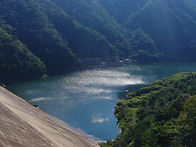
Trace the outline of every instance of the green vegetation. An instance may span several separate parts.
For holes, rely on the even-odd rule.
[[[46,74],[55,74],[62,73],[79,68],[82,63],[80,59],[93,58],[100,60],[112,61],[115,59],[133,58],[140,62],[169,61],[185,61],[192,62],[196,61],[195,55],[196,53],[196,15],[195,2],[191,0],[124,0],[120,2],[117,0],[38,0],[0,0],[0,26],[2,30],[13,37],[24,45],[26,49],[46,67]],[[16,80],[26,79],[16,73]],[[32,77],[37,77],[37,73],[32,72]],[[9,72],[2,70],[1,73],[5,75]],[[9,45],[4,44],[4,48],[8,48]],[[12,47],[17,49],[17,46]],[[23,72],[24,69],[19,69]]]
[[[71,16],[78,22],[84,26],[92,29],[97,31],[100,34],[104,35],[108,41],[122,52],[127,53],[125,54],[130,54],[132,49],[128,37],[127,29],[122,26],[115,21],[107,12],[96,0],[90,0],[92,1],[86,0],[78,0],[73,2],[72,0],[61,0],[55,1],[57,0],[50,0],[54,3],[60,7]]]
[[[15,0],[0,0],[0,84],[4,83],[8,83],[40,77],[46,74],[52,74],[63,73],[80,67],[78,59],[83,58],[93,57],[107,60],[115,56],[137,59],[140,62],[149,62],[162,60],[167,61],[196,61],[196,16],[195,1],[191,0],[124,0],[120,2],[116,0]],[[117,104],[115,111],[119,126],[122,130],[121,134],[113,141],[109,141],[102,146],[174,146],[192,146],[195,142],[195,104],[196,86],[195,73],[181,73],[155,82],[150,86],[128,94],[129,100],[120,100]]]
[[[117,0],[79,0],[75,1],[71,0],[50,0],[63,9],[68,14],[79,23],[98,32],[100,34],[104,35],[109,42],[118,49],[121,56],[136,58],[140,62],[148,62],[160,60],[181,61],[195,61],[195,45],[196,39],[194,34],[196,33],[196,12],[192,0],[164,0],[166,1],[158,0],[124,0],[120,2]],[[136,55],[139,50],[143,50],[148,52],[148,54],[142,54],[142,61],[140,56]],[[158,57],[156,60],[155,56]]]
[[[146,37],[153,41],[151,45],[150,49],[153,50],[157,48],[157,53],[162,53],[163,55],[162,60],[179,61],[196,61],[195,55],[196,53],[195,46],[196,36],[195,38],[196,28],[196,8],[195,10],[196,2],[193,0],[123,0],[123,2],[119,2],[119,0],[98,0],[98,3],[103,6],[113,19],[114,19],[122,26],[127,29],[132,34],[139,29],[143,31],[147,35],[141,35],[141,37]],[[149,45],[141,45],[136,45],[136,50],[149,50]],[[133,46],[136,44],[130,40]],[[138,42],[138,40],[135,41]]]
[[[0,27],[0,80],[2,83],[5,82],[15,82],[19,80],[24,80],[28,79],[41,77],[45,72],[45,65],[41,62],[39,58],[35,57],[27,48],[27,47],[18,40],[17,41],[16,37],[9,34],[4,30],[3,31]]]
[[[71,19],[65,12],[50,1],[45,0],[41,1],[37,1],[31,0],[28,1],[24,0],[17,1],[13,0],[9,0],[5,1],[1,0],[0,3],[0,27],[13,37],[26,47],[25,51],[32,52],[30,53],[46,67],[46,74],[52,74],[63,73],[75,69],[79,67],[77,59],[83,57],[103,57],[118,56],[118,50],[111,44],[106,40],[106,38],[95,31],[89,28],[84,27],[80,25],[76,22]],[[36,71],[28,73],[28,76],[22,77],[25,75],[18,72],[12,72],[11,67],[10,70],[1,70],[2,79],[5,79],[0,81],[2,83],[11,82],[23,80],[30,78],[37,77]],[[9,64],[15,65],[16,60],[10,51],[6,56],[13,57],[13,60],[9,60]],[[5,44],[3,39],[0,43],[3,44],[2,49],[10,48],[9,43]],[[10,75],[14,75],[14,78],[5,78],[3,77],[9,73]],[[14,50],[18,49],[19,51],[17,44],[12,44]],[[20,71],[24,73],[26,69],[21,65]],[[8,62],[2,62],[3,66],[9,67]],[[4,60],[1,55],[0,60]],[[34,64],[33,60],[32,62],[28,64]],[[23,59],[20,59],[23,63]],[[34,71],[34,68],[30,69]]]
[[[119,100],[115,108],[115,115],[118,120],[119,127],[122,131],[121,132],[114,141],[107,140],[107,143],[99,143],[102,147],[106,146],[119,147],[130,147],[134,146],[138,147],[143,146],[147,147],[168,146],[186,146],[193,147],[196,142],[196,76],[196,72],[190,72],[188,73],[179,73],[155,82],[149,86],[128,94],[127,97],[130,99],[124,100]]]

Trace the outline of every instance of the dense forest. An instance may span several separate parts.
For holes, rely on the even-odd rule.
[[[164,79],[156,81],[149,86],[128,94],[124,99],[119,100],[115,108],[115,115],[118,120],[118,124],[121,132],[114,141],[108,140],[107,143],[99,143],[103,147],[139,147],[143,146],[148,147],[155,147],[184,146],[191,147],[195,146],[196,142],[196,83],[196,72],[189,72],[187,73],[180,73],[176,74]]]
[[[0,0],[0,30],[1,34],[0,47],[0,83],[13,82],[33,78],[40,77],[46,74],[54,74],[63,73],[80,68],[81,66],[100,65],[103,63],[111,64],[112,63],[118,63],[127,59],[136,59],[137,62],[171,61],[192,62],[196,61],[195,55],[196,51],[196,2],[192,0],[124,0],[120,2],[117,0],[28,0]]]
[[[0,85],[10,83],[37,78],[47,75],[58,74],[67,72],[89,66],[93,67],[103,65],[119,65],[126,61],[143,63],[148,62],[166,61],[173,62],[196,62],[196,0],[91,0],[0,0]],[[121,132],[114,141],[109,140],[105,143],[100,143],[102,147],[112,146],[116,147],[137,146],[155,147],[162,146],[187,146],[192,147],[196,142],[196,113],[195,109],[196,105],[196,73],[191,72],[189,73],[180,73],[153,83],[149,86],[128,94],[126,97],[118,102],[115,108],[115,112]]]

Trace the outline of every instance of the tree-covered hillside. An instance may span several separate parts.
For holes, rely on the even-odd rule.
[[[117,48],[123,56],[127,57],[136,58],[139,62],[156,61],[156,57],[164,56],[160,59],[170,61],[196,61],[195,55],[196,51],[195,43],[196,41],[195,35],[196,23],[196,15],[195,2],[191,0],[147,0],[125,0],[121,1],[115,0],[80,0],[76,1],[70,0],[51,0],[60,7],[75,20],[82,25],[93,29],[105,36],[107,40]],[[143,54],[141,56],[141,50]]]
[[[81,67],[79,66],[100,65],[104,63],[118,62],[126,58],[137,59],[138,62],[167,61],[196,61],[195,55],[196,51],[196,2],[192,0],[125,0],[121,1],[117,0],[33,0],[0,0],[0,26],[3,31],[22,43],[29,52],[43,63],[46,68],[46,74],[53,74],[62,73]],[[1,69],[0,74],[6,75],[5,71]],[[8,64],[15,64],[10,59]],[[12,72],[11,75],[18,75],[18,73]],[[31,77],[37,77],[33,72]],[[17,46],[12,49],[16,50]],[[7,52],[7,56],[11,56]],[[15,77],[22,77],[21,75]]]
[[[19,41],[16,37],[9,34],[5,31],[0,28],[0,85],[2,81],[3,82],[15,82],[19,80],[24,80],[33,78],[37,78],[45,74],[46,70],[44,63],[40,61],[40,59],[35,56],[28,50],[26,46]]]
[[[61,0],[55,1],[57,0],[50,0],[52,1],[59,6],[73,18],[77,21],[84,26],[91,28],[95,30],[99,33],[105,36],[106,36],[107,40],[109,41],[119,49],[128,52],[126,53],[130,53],[131,47],[126,35],[128,35],[125,28],[124,28],[120,25],[111,17],[110,16],[105,9],[101,6],[94,0],[79,0],[75,1],[69,0]]]
[[[88,27],[95,30],[99,33],[105,36],[108,41],[112,44],[119,50],[121,54],[119,55],[123,56],[128,57],[132,55],[133,53],[137,53],[137,50],[143,50],[147,49],[151,54],[155,54],[157,53],[157,49],[154,43],[144,31],[141,33],[137,33],[137,37],[136,39],[135,33],[138,29],[134,30],[134,31],[127,28],[122,25],[122,22],[118,22],[118,20],[117,19],[113,17],[112,13],[109,13],[107,9],[102,5],[99,2],[99,0],[79,0],[75,1],[71,0],[50,0],[52,1],[70,15],[71,17],[84,26]],[[128,10],[122,9],[120,9],[116,8],[118,9],[116,13],[120,14]],[[127,3],[126,7],[129,11],[130,10],[129,5],[131,3]],[[111,1],[105,0],[107,1],[103,1],[112,5],[113,4],[109,3],[113,1]],[[123,1],[119,2],[118,0],[118,5],[122,3],[126,3],[126,2]],[[133,11],[135,10],[130,9]]]
[[[160,52],[164,54],[166,60],[179,61],[196,61],[195,55],[196,47],[195,45],[196,41],[196,12],[193,6],[188,4],[183,0],[149,0],[143,7],[142,9],[131,15],[125,20],[124,24],[127,28],[132,29],[140,28],[153,39],[156,45]]]
[[[59,32],[57,32],[52,23],[49,22],[48,16],[44,11],[44,7],[37,1],[31,0],[27,1],[23,0],[11,0],[3,1],[1,0],[0,8],[1,20],[4,22],[2,28],[8,25],[13,29],[12,35],[16,36],[22,43],[26,45],[29,50],[43,61],[47,68],[47,72],[51,73],[54,72],[60,72],[61,70],[65,70],[68,68],[71,63],[70,67],[75,65],[74,56],[69,49],[66,41],[61,36]]]
[[[124,0],[122,3],[117,0],[97,0],[108,12],[108,13],[124,27],[128,29],[129,31],[133,31],[139,28],[147,34],[151,38],[158,49],[158,53],[163,53],[164,57],[164,60],[177,61],[195,61],[196,45],[195,46],[196,40],[196,1],[192,0],[131,0]],[[146,50],[144,45],[142,49]]]
[[[119,100],[115,108],[115,115],[117,118],[119,127],[122,131],[121,132],[114,141],[109,141],[106,143],[100,143],[102,147],[112,146],[113,147],[135,147],[146,146],[153,147],[186,146],[191,147],[195,146],[196,140],[196,76],[196,72],[190,72],[188,73],[180,73],[176,74],[164,79],[156,81],[149,86],[128,94],[126,100]]]
[[[64,11],[55,5],[51,1],[45,0],[37,0],[39,1],[31,0],[5,0],[0,0],[0,26],[3,31],[13,36],[23,44],[26,46],[26,50],[29,50],[46,65],[46,73],[51,74],[62,73],[79,67],[78,58],[87,57],[106,57],[117,56],[118,52],[116,48],[109,43],[104,36],[91,29],[84,27],[80,25],[76,22],[71,19]],[[19,78],[18,80],[27,79],[23,77],[14,71],[9,74],[15,76]],[[6,58],[6,62],[10,64],[15,64],[13,61],[18,59],[9,60]],[[7,72],[3,70],[0,71],[1,75],[6,75]],[[14,45],[13,50],[18,49],[18,47]],[[34,73],[33,71],[31,77],[35,77]],[[13,56],[7,53],[6,56]],[[4,49],[8,48],[8,46],[5,46]],[[27,69],[19,69],[24,71]],[[4,78],[6,79],[10,77],[9,76]],[[5,64],[4,64],[4,66],[10,66]],[[19,63],[17,67],[15,68],[19,68]],[[8,43],[3,45],[9,45]],[[15,59],[15,56],[11,57]]]

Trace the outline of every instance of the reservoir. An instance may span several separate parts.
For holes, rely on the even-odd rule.
[[[94,69],[79,71],[61,75],[54,76],[50,76],[36,80],[28,81],[7,86],[8,89],[20,96],[30,103],[39,107],[49,114],[63,121],[73,127],[80,130],[85,133],[91,135],[90,137],[100,140],[114,139],[118,135],[120,131],[117,127],[117,120],[113,114],[115,106],[119,98],[124,98],[125,94],[127,93],[148,85],[154,81],[178,72],[191,71],[196,71],[196,63],[152,63],[148,64],[134,64],[126,66],[106,68],[102,69]]]

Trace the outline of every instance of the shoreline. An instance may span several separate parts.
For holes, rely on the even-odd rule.
[[[0,137],[1,143],[0,141],[0,146],[33,146],[31,145],[37,146],[62,147],[67,146],[71,146],[75,147],[79,146],[84,147],[98,147],[97,144],[90,141],[67,125],[63,122],[49,115],[37,107],[33,106],[22,98],[16,95],[4,88],[0,86],[0,107],[1,111],[0,124],[0,131],[1,129]]]
[[[68,125],[68,127],[80,134],[80,135],[84,136],[85,138],[88,138],[88,134],[83,135],[83,133],[85,133],[85,132],[80,133],[82,130],[79,129],[75,129],[75,128],[71,127]],[[63,122],[63,124],[65,124],[66,125],[66,122],[60,121]],[[33,105],[27,102],[28,104]],[[39,109],[38,107],[37,108],[35,107],[36,109]],[[0,93],[0,96],[1,96],[1,93]],[[1,101],[0,101],[0,104],[1,104]],[[57,121],[59,121],[58,118]],[[158,64],[157,62],[156,64]],[[185,64],[184,62],[183,64]],[[90,134],[89,136],[91,136]],[[167,62],[164,62],[167,63]],[[91,139],[90,140],[92,141]],[[87,135],[87,137],[86,136]],[[95,142],[97,142],[95,141]],[[178,63],[179,64],[179,63]],[[22,99],[22,98],[21,98]],[[23,99],[24,100],[24,99]],[[53,118],[54,119],[54,118]],[[91,137],[90,137],[91,138]],[[96,139],[96,138],[95,139]]]
[[[125,66],[133,63],[134,62],[128,63],[126,61],[126,64],[123,62],[119,60],[118,61],[105,63],[99,65],[97,64],[96,66],[96,64],[88,66],[84,66],[77,69],[75,69],[65,73],[61,73],[52,75],[45,75],[41,77],[33,77],[29,79],[26,79],[15,81],[14,82],[0,85],[0,96],[1,98],[1,94],[2,88],[16,97],[23,100],[24,101],[30,105],[34,108],[45,113],[43,110],[42,110],[37,106],[35,106],[28,102],[24,99],[16,95],[7,89],[6,90],[6,85],[9,85],[18,83],[26,81],[30,81],[32,80],[44,78],[48,76],[53,76],[57,75],[64,74],[72,72],[81,71],[91,69],[101,68],[116,67]],[[99,139],[92,135],[87,134],[87,133],[80,129],[75,128],[56,118],[46,113],[48,115],[53,119],[61,123],[83,137],[87,140],[94,144],[93,145],[94,147],[94,145],[98,146],[98,143],[103,141]],[[0,104],[2,103],[0,98]]]
[[[137,63],[139,62],[135,59],[126,59],[124,58],[120,60],[120,59],[116,57],[115,56],[113,60],[109,59],[108,58],[103,60],[100,58],[85,58],[79,59],[80,66],[77,68],[76,68],[69,70],[64,71],[57,73],[49,74],[45,74],[41,76],[33,77],[29,78],[19,79],[14,81],[10,81],[6,83],[1,83],[0,81],[0,86],[5,87],[7,86],[5,85],[10,85],[20,83],[25,81],[29,81],[39,79],[44,78],[48,76],[54,76],[58,75],[71,73],[74,72],[86,70],[91,69],[102,68],[115,67],[119,67],[128,65]],[[83,64],[86,63],[87,62],[87,64]],[[88,61],[86,61],[87,59]]]

